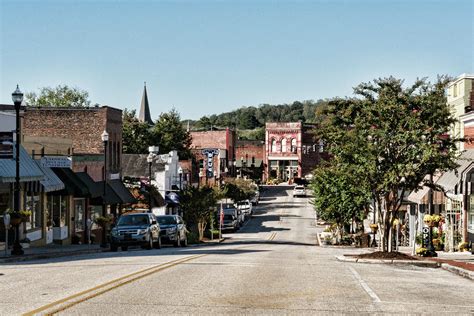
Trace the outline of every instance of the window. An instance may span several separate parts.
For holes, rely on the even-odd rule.
[[[296,140],[294,137],[292,140],[291,138],[291,152],[296,153],[297,149],[297,145]]]
[[[75,231],[77,232],[84,231],[85,229],[85,199],[74,199],[74,210],[75,214],[74,215],[74,219]]]
[[[458,93],[458,88],[457,84],[454,84],[453,87],[453,97],[457,97]]]
[[[35,192],[30,192],[26,193],[28,194],[26,198],[26,210],[28,210],[32,213],[30,217],[29,222],[26,223],[26,229],[29,230],[37,228],[39,228],[42,226],[42,222],[41,201],[39,193]]]
[[[282,140],[281,147],[282,145],[282,150],[280,151],[285,152],[287,151],[287,140],[285,138]]]
[[[277,143],[275,139],[274,139],[272,139],[271,144],[271,152],[275,152],[278,150],[276,149]]]

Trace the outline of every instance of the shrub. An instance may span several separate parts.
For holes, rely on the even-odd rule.
[[[419,256],[426,256],[428,253],[428,249],[423,247],[420,247],[416,249],[416,254]]]

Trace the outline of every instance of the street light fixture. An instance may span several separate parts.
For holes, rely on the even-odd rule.
[[[148,156],[147,157],[148,166],[149,170],[148,193],[148,200],[149,210],[150,214],[152,212],[151,197],[151,189],[152,183],[151,185],[152,177],[152,173],[151,168],[155,154],[151,152],[150,152]]]
[[[18,84],[15,91],[12,94],[12,99],[14,103],[16,115],[15,145],[15,177],[14,200],[14,213],[19,217],[20,193],[20,143],[21,139],[20,130],[20,107],[23,100],[23,94],[20,90]],[[16,225],[15,230],[15,240],[11,254],[14,255],[23,255],[24,252],[20,243],[19,225]]]
[[[183,170],[181,166],[178,167],[179,183],[179,187],[181,191],[182,189],[182,180]]]
[[[107,131],[105,129],[101,135],[101,137],[104,147],[104,169],[103,180],[104,178],[103,185],[103,200],[102,211],[102,215],[104,218],[107,214],[106,207],[106,197],[107,175],[107,147],[109,139],[109,135]],[[105,227],[102,227],[102,234],[101,247],[104,247],[103,248],[107,247],[107,240],[106,231]]]

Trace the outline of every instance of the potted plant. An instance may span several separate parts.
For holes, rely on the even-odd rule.
[[[29,210],[23,210],[19,211],[19,214],[22,220],[22,222],[27,222],[29,221],[32,214],[33,213]]]
[[[378,231],[378,224],[374,223],[375,224],[370,224],[369,226],[372,232],[375,233]]]
[[[94,219],[94,222],[100,227],[105,229],[108,224],[112,222],[112,217],[108,215],[104,216],[99,216]]]
[[[468,251],[469,246],[467,242],[462,242],[458,244],[458,247],[459,251],[463,252],[464,251]]]
[[[420,247],[416,249],[416,255],[426,257],[428,253],[428,249],[424,247]]]
[[[430,227],[434,227],[437,226],[442,219],[442,217],[441,216],[436,214],[432,215],[426,214],[423,219],[424,223],[428,226]]]

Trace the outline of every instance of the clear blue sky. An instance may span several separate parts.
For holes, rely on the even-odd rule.
[[[361,1],[98,1],[0,1],[1,38],[0,45],[0,103],[11,103],[11,94],[18,82],[23,91],[37,91],[39,87],[65,84],[87,90],[92,102],[119,108],[138,109],[146,80],[153,119],[175,107],[183,119],[227,112],[242,106],[257,106],[263,103],[277,104],[303,100],[352,95],[352,87],[361,82],[392,75],[412,82],[417,76],[435,79],[437,74],[457,75],[474,72],[474,1]]]

